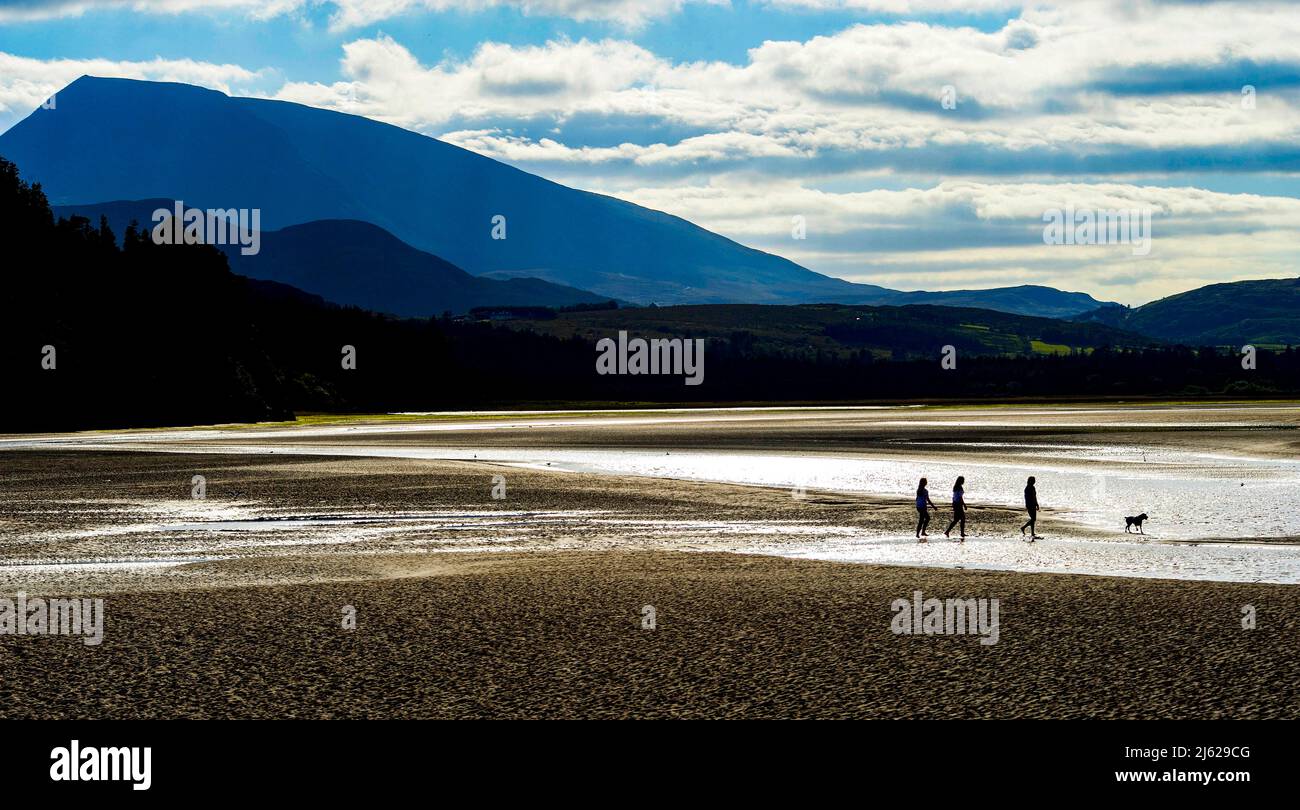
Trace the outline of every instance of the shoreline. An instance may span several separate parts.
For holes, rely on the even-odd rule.
[[[294,420],[92,428],[68,431],[0,432],[0,439],[9,439],[125,433],[203,430],[232,430],[270,428],[298,428],[314,425],[379,423],[393,421],[435,420],[469,418],[489,420],[518,416],[588,416],[702,412],[833,411],[904,409],[908,408],[938,410],[956,409],[989,410],[1031,407],[1121,407],[1129,409],[1209,408],[1241,408],[1292,409],[1300,407],[1300,397],[1284,397],[1273,399],[1184,399],[1165,397],[1146,399],[1132,396],[1112,399],[1100,398],[1021,399],[1010,397],[976,399],[896,400],[827,402],[823,400],[774,402],[761,401],[693,402],[668,403],[646,402],[583,402],[529,403],[527,407],[514,403],[498,407],[488,406],[472,409],[354,413],[306,411],[296,414]]]

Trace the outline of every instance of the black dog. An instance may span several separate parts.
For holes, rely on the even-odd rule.
[[[1142,527],[1143,522],[1147,520],[1148,516],[1145,512],[1135,517],[1125,517],[1126,525],[1126,533],[1130,532],[1130,529],[1135,525],[1140,533],[1144,534]]]

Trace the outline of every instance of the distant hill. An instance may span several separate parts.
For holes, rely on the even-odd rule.
[[[822,304],[787,306],[723,305],[685,306],[561,313],[554,319],[512,321],[512,327],[565,338],[575,336],[591,341],[625,330],[639,337],[719,338],[743,344],[746,351],[795,357],[816,356],[847,356],[862,350],[890,359],[938,358],[944,345],[953,345],[960,355],[997,356],[1065,354],[1103,347],[1143,347],[1158,342],[1140,335],[1096,323],[1081,323],[1001,313],[983,309],[918,305],[881,307]]]
[[[427,317],[448,312],[461,315],[476,306],[564,306],[605,302],[609,299],[584,291],[529,278],[502,280],[475,277],[436,256],[414,249],[378,226],[351,220],[326,220],[262,232],[259,253],[244,257],[238,246],[222,246],[233,271],[250,278],[281,282],[317,295],[333,303],[409,317]],[[173,200],[160,199],[88,205],[56,206],[56,216],[84,215],[96,224],[102,214],[119,237],[133,219],[146,230],[152,226],[152,212],[158,208],[173,209]]]
[[[225,248],[233,271],[250,277],[274,280],[316,293],[330,301],[408,317],[427,317],[445,312],[460,314],[481,306],[563,306],[604,303],[610,299],[581,290],[533,278],[502,280],[476,277],[435,256],[411,247],[377,226],[350,220],[317,221],[263,234],[260,254],[244,257],[237,248]]]
[[[931,304],[956,307],[974,307],[1010,313],[1055,318],[1069,318],[1101,308],[1120,307],[1118,304],[1099,301],[1090,295],[1079,292],[1069,292],[1038,285],[1022,285],[1020,286],[979,290],[897,292],[864,299],[862,303],[903,305],[908,304]]]
[[[1079,322],[1101,323],[1155,337],[1168,342],[1198,345],[1227,345],[1237,347],[1248,343],[1260,346],[1300,345],[1300,279],[1290,278],[1214,284],[1158,300],[1136,308],[1109,307],[1076,317]]]

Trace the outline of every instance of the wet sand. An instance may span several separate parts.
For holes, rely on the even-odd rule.
[[[997,454],[997,442],[1029,439],[1062,447],[1099,444],[1168,447],[1211,453],[1240,453],[1286,459],[1300,455],[1300,402],[1212,404],[1072,404],[999,406],[759,408],[602,411],[598,412],[495,412],[325,419],[319,423],[279,426],[242,425],[219,429],[108,431],[73,434],[0,434],[0,451],[9,443],[100,444],[181,448],[254,443],[261,446],[317,444],[329,446],[365,445],[437,447],[558,447],[643,448],[672,450],[796,450],[822,453],[878,451],[907,454],[919,447]]]
[[[917,515],[910,503],[851,494],[734,485],[534,470],[486,462],[377,458],[26,450],[4,453],[7,473],[0,485],[0,590],[57,593],[79,593],[315,582],[345,570],[332,561],[361,566],[378,557],[447,553],[647,550],[734,551],[752,546],[801,548],[806,533],[911,537]],[[1010,508],[972,507],[969,531],[1002,534],[1015,531],[1024,517]],[[930,527],[935,540],[958,554],[961,547],[940,537],[947,513],[938,513]],[[191,498],[193,475],[205,476],[205,499]],[[1060,521],[1052,527],[1056,537],[1081,531]],[[234,516],[242,518],[236,530],[213,530]],[[505,485],[504,499],[492,498],[498,479]],[[328,575],[312,567],[328,559]],[[316,519],[321,526],[299,526]]]
[[[1294,651],[1300,615],[1293,587],[888,568],[731,555],[670,552],[553,552],[527,555],[427,555],[418,559],[374,561],[333,574],[382,578],[291,586],[264,586],[110,595],[106,641],[94,650],[66,638],[0,639],[8,674],[0,684],[0,706],[5,717],[470,718],[659,717],[996,718],[1297,717],[1299,665]],[[1002,608],[998,643],[984,647],[975,636],[907,636],[891,634],[889,603],[918,589],[928,597],[996,597]],[[1241,629],[1239,608],[1249,602],[1258,610],[1258,629]],[[655,607],[656,629],[641,629],[644,605]],[[356,629],[340,626],[345,605],[356,608]],[[327,578],[330,566],[314,560],[310,565]]]
[[[332,530],[304,544],[248,546],[228,558],[135,570],[4,569],[0,592],[105,594],[107,615],[103,645],[91,648],[72,638],[0,636],[0,655],[10,662],[0,683],[0,717],[1300,717],[1300,589],[1291,586],[874,566],[712,552],[751,540],[742,532],[765,526],[769,543],[800,526],[845,526],[872,533],[909,531],[914,514],[909,503],[814,491],[799,500],[781,489],[563,473],[468,461],[33,450],[11,450],[0,487],[0,563],[85,559],[123,550],[110,529],[137,526],[143,517],[164,522],[265,503],[310,516],[362,511],[567,512],[578,517],[534,527],[523,550],[464,550],[463,533],[481,531],[483,543],[504,534],[498,526],[364,535],[346,543],[329,542]],[[977,636],[902,636],[890,632],[891,602],[918,590],[927,598],[998,598],[1001,616],[998,644],[981,645]],[[972,513],[973,531],[1008,533],[1022,520],[1014,510],[987,508]],[[131,558],[148,559],[153,545],[177,546],[173,535],[128,534]],[[727,531],[700,531],[696,553],[677,550],[701,520]],[[206,475],[208,498],[198,507],[189,496],[192,474]],[[507,499],[491,499],[492,475],[506,475]],[[656,608],[656,630],[640,628],[645,604]],[[1254,606],[1257,628],[1242,629],[1242,606]],[[356,629],[342,628],[344,606],[356,607]]]

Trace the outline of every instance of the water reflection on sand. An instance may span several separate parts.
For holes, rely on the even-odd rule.
[[[675,479],[859,494],[909,502],[919,477],[929,477],[932,499],[943,506],[955,476],[965,475],[967,503],[1019,508],[1026,476],[1035,475],[1047,541],[1029,546],[1014,536],[991,536],[977,524],[971,542],[915,544],[908,525],[889,535],[840,526],[764,522],[660,521],[635,525],[616,511],[597,513],[286,515],[271,508],[166,520],[140,527],[172,538],[153,547],[156,554],[224,554],[251,548],[353,546],[372,552],[414,540],[433,550],[530,549],[554,544],[552,537],[587,538],[594,545],[644,544],[692,550],[727,550],[876,563],[1294,583],[1300,576],[1300,462],[1279,452],[1237,452],[1253,445],[1219,441],[1214,431],[1253,436],[1300,426],[1300,410],[1293,406],[1151,408],[1114,407],[963,409],[721,409],[586,417],[561,414],[543,422],[529,412],[494,421],[175,431],[0,440],[0,448],[41,446],[86,449],[133,449],[175,453],[277,454],[479,461],[560,472]],[[673,429],[667,448],[620,447],[639,430]],[[870,434],[851,450],[822,448],[841,426]],[[746,449],[745,436],[768,440],[776,429],[791,431],[790,448]],[[1124,534],[1124,515],[1149,514],[1146,538]],[[732,444],[700,450],[697,438],[715,435],[728,430]],[[610,442],[573,442],[575,428]],[[1066,523],[1083,530],[1058,531]]]

